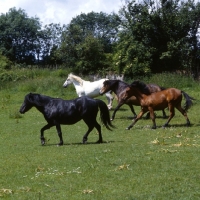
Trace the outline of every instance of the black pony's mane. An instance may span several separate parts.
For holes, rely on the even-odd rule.
[[[45,103],[49,102],[50,100],[54,99],[54,98],[47,96],[35,93],[28,93],[30,94],[26,95],[27,102],[28,101],[32,103],[37,103],[37,105],[41,106]]]
[[[135,87],[139,89],[142,93],[147,95],[151,94],[151,93],[147,85],[147,84],[144,83],[144,82],[137,80],[135,82],[134,80],[131,84],[132,87]]]

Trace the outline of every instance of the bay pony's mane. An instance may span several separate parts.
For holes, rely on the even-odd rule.
[[[70,72],[69,77],[74,79],[75,81],[79,82],[80,85],[83,86],[83,79],[82,79],[79,77],[71,73]]]

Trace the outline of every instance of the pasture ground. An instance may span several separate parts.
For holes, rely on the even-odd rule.
[[[45,137],[48,143],[44,146],[41,146],[39,137],[41,127],[45,124],[45,120],[40,112],[33,108],[24,115],[20,115],[18,111],[26,94],[31,91],[32,84],[37,86],[34,91],[43,94],[56,97],[57,96],[67,99],[77,97],[73,88],[61,88],[64,79],[56,78],[57,82],[53,83],[55,88],[47,89],[52,80],[47,83],[43,80],[34,80],[34,83],[19,83],[7,88],[0,90],[0,104],[1,108],[0,117],[0,126],[1,130],[0,143],[1,152],[0,157],[0,198],[4,199],[37,200],[63,199],[78,200],[90,199],[95,200],[118,200],[126,199],[130,200],[135,199],[140,200],[149,199],[178,199],[195,200],[200,199],[200,136],[199,132],[200,122],[200,117],[199,113],[200,107],[198,100],[189,111],[188,115],[192,125],[191,127],[185,127],[185,118],[177,111],[168,128],[162,129],[161,127],[167,119],[162,119],[162,112],[156,112],[157,116],[156,120],[158,128],[155,130],[151,130],[152,120],[141,119],[130,131],[124,129],[131,123],[131,113],[128,106],[124,105],[116,114],[116,119],[112,122],[117,128],[111,132],[102,127],[102,131],[104,144],[95,144],[98,138],[96,130],[92,131],[88,139],[88,144],[85,145],[81,144],[83,135],[86,131],[87,127],[82,121],[74,125],[68,126],[62,126],[64,146],[60,147],[56,145],[59,141],[55,127],[45,132]],[[194,88],[190,87],[180,88],[196,99],[200,99],[199,88],[198,83]],[[41,82],[47,86],[41,88],[37,83]],[[140,107],[134,107],[139,112]],[[104,97],[99,98],[106,101]],[[116,106],[116,100],[113,105]]]

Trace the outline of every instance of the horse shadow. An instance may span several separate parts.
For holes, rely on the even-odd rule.
[[[166,127],[163,127],[165,128],[172,128],[175,127],[173,128],[183,127],[188,128],[198,126],[196,127],[200,126],[200,124],[192,124],[191,122],[190,126],[188,126],[185,124],[170,124]],[[158,128],[163,128],[162,124],[161,126],[160,124],[159,126],[156,127]]]
[[[122,141],[103,141],[102,143],[94,142],[88,142],[84,144],[82,142],[68,143],[70,142],[66,143],[65,143],[61,146],[66,146],[77,145],[81,145],[79,146],[84,145],[82,146],[87,145],[102,145],[103,144],[104,145],[112,143],[120,142],[124,142]],[[57,144],[49,143],[45,143],[47,144],[43,145],[44,147],[47,146],[60,146]]]
[[[123,116],[119,117],[116,117],[116,119],[127,119],[125,120],[129,119],[127,120],[132,120],[136,118],[135,116]],[[150,117],[146,117],[145,115],[140,119],[147,120],[151,120],[151,118]],[[163,119],[164,120],[168,118],[168,116],[165,118],[162,117],[164,116],[156,116],[156,119]]]

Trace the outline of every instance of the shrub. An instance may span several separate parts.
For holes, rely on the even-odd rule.
[[[11,69],[12,63],[8,58],[4,56],[0,53],[0,70],[2,70],[3,68],[3,70],[7,69]]]

